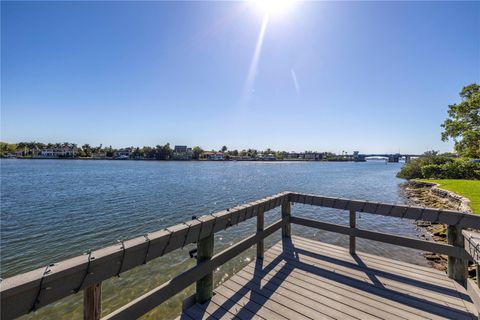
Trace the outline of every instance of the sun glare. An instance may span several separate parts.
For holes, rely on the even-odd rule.
[[[269,14],[283,14],[289,11],[294,3],[296,1],[294,0],[251,0],[252,3],[260,10],[264,13]]]

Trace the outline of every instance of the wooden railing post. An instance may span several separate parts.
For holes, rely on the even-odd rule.
[[[257,215],[257,233],[263,231],[264,229],[264,211],[260,209]],[[259,259],[263,259],[264,255],[264,240],[262,239],[258,241],[256,246],[257,248],[257,258]]]
[[[356,237],[354,236],[350,236],[349,239],[349,251],[351,255],[357,254],[356,253]],[[350,210],[349,217],[349,224],[350,228],[355,228],[356,226],[356,213],[354,210]]]
[[[97,320],[101,318],[101,282],[84,289],[84,317],[83,315],[84,320]]]
[[[447,270],[449,278],[456,280],[460,282],[464,282],[467,278],[467,261],[459,258],[448,256],[448,268]],[[449,245],[452,245],[457,247],[464,248],[464,237],[462,233],[462,226],[450,225],[447,228],[447,240]]]
[[[208,301],[212,297],[213,293],[213,269],[209,274],[204,277],[196,282],[196,302],[201,303]],[[210,260],[212,258],[214,249],[214,234],[212,233],[211,235],[203,239],[198,242],[197,251],[197,264],[198,264],[206,260]]]
[[[282,228],[282,237],[290,238],[291,236],[291,225],[290,221],[291,213],[291,205],[289,201],[283,203],[281,212],[282,214],[282,219],[287,218],[287,222]]]

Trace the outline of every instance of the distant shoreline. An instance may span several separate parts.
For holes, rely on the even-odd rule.
[[[37,157],[4,157],[0,159],[23,160],[74,160],[97,161],[154,161],[161,162],[165,161],[170,162],[368,162],[366,161],[356,161],[348,159],[342,160],[337,159],[327,160],[303,159],[279,159],[273,160],[251,159],[242,159],[244,160],[230,159],[217,160],[199,159],[182,160],[172,159],[161,160],[157,159],[126,159],[104,158],[87,158],[83,157],[71,158],[59,158]],[[385,160],[368,160],[371,161],[379,161],[386,162]]]

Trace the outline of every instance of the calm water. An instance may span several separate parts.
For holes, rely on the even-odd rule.
[[[286,190],[393,203],[405,203],[398,185],[403,181],[394,177],[402,164],[378,162],[353,163],[297,162],[153,162],[131,161],[1,160],[1,278],[7,277],[114,243],[119,239],[127,239],[191,219],[192,215],[207,214]],[[122,277],[105,281],[103,294],[105,314],[148,291],[195,263],[187,256],[190,246],[125,273]],[[411,222],[395,218],[362,214],[357,223],[362,228],[415,237],[418,232]],[[359,250],[426,265],[419,251],[358,239]],[[81,318],[81,293],[62,300],[29,316],[37,318]],[[346,223],[349,214],[336,210],[297,205],[292,208],[292,214],[338,223]],[[256,230],[254,219],[216,235],[216,251],[223,249]],[[170,318],[180,310],[181,301],[193,292],[192,287],[148,314],[146,318]],[[348,237],[295,226],[292,233],[344,246],[348,245]],[[253,249],[222,267],[216,273],[215,282],[222,281],[253,258]],[[270,223],[279,218],[279,208],[266,214],[266,222]],[[267,247],[277,241],[279,235],[268,238]]]

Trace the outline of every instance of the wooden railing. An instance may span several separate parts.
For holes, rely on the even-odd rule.
[[[476,265],[476,284],[472,279],[467,279],[466,284],[467,291],[472,299],[477,309],[480,313],[480,233],[473,232],[471,231],[463,230],[463,234],[465,241],[465,249],[470,255],[472,259]]]
[[[110,278],[191,243],[197,243],[197,265],[109,314],[103,319],[128,319],[137,318],[156,307],[177,293],[196,282],[196,301],[202,302],[211,298],[213,289],[213,270],[256,244],[258,258],[263,258],[264,247],[263,240],[281,228],[283,237],[290,237],[292,223],[347,235],[351,238],[349,248],[351,255],[356,253],[356,237],[448,255],[448,276],[464,284],[480,303],[480,296],[477,285],[472,289],[472,284],[467,281],[467,260],[473,260],[478,264],[478,246],[468,244],[465,239],[477,239],[461,230],[467,228],[480,229],[480,216],[453,211],[335,198],[288,192],[279,194],[213,214],[199,217],[187,222],[112,246],[6,279],[0,284],[1,312],[1,319],[11,319],[28,313],[74,293],[84,290],[84,319],[101,319],[101,282]],[[356,227],[356,212],[366,213],[448,224],[448,244],[443,244],[360,229]],[[291,215],[291,203],[297,203],[350,211],[349,226],[322,222]],[[216,255],[213,255],[214,241],[213,234],[257,216],[257,232]],[[281,205],[281,219],[266,227],[264,225],[264,213]]]
[[[211,297],[213,270],[255,244],[263,251],[263,239],[288,223],[286,217],[265,228],[263,226],[263,218],[264,212],[288,203],[288,193],[281,193],[276,195],[209,215],[201,216],[190,221],[139,237],[108,247],[6,279],[0,283],[1,311],[1,319],[12,319],[40,308],[79,291],[84,291],[84,319],[99,319],[101,312],[101,282],[191,243],[197,243],[197,265],[110,314],[106,319],[131,319],[142,315],[193,283],[197,282],[197,297],[200,302]],[[258,232],[213,257],[213,234],[254,217],[259,217]]]
[[[448,256],[447,275],[465,286],[476,307],[480,312],[480,232],[480,215],[471,214],[455,211],[420,207],[396,205],[374,202],[352,200],[297,193],[289,193],[289,202],[325,207],[350,211],[350,227],[292,216],[289,222],[305,226],[348,235],[350,236],[350,253],[355,255],[355,237],[367,239],[446,255]],[[379,215],[445,224],[447,225],[447,244],[438,243],[365,230],[355,228],[356,212],[363,212]],[[476,265],[476,272],[477,284],[468,278],[467,271],[468,261],[473,261]],[[465,229],[474,229],[476,232]]]

